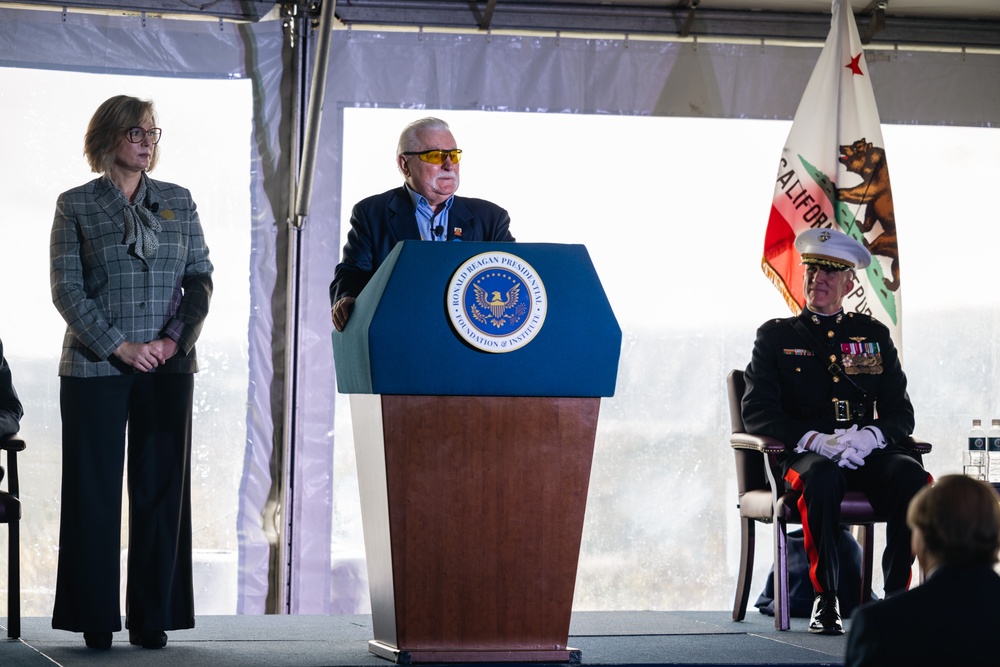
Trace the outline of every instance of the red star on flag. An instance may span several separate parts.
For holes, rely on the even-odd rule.
[[[845,65],[845,68],[851,69],[852,74],[863,75],[859,65],[859,61],[863,54],[859,52],[859,54],[853,57],[848,65]]]

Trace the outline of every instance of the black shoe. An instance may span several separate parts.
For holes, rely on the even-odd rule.
[[[839,608],[839,604],[836,594],[830,593],[822,593],[815,596],[810,623],[808,629],[810,633],[833,635],[840,635],[845,633]]]
[[[167,643],[167,636],[164,631],[154,632],[149,632],[143,633],[138,631],[130,630],[129,635],[130,644],[139,646],[149,649],[157,649],[164,648]]]
[[[105,650],[111,648],[113,633],[111,632],[83,632],[86,645],[88,648]]]

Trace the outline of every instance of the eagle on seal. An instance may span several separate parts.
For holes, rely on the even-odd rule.
[[[476,304],[485,309],[489,310],[493,317],[498,320],[504,318],[507,310],[517,304],[519,300],[520,286],[520,282],[509,289],[502,298],[500,291],[494,290],[490,296],[487,296],[487,292],[479,284],[474,284],[474,295]]]

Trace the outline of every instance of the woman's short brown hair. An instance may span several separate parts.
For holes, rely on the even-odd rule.
[[[126,130],[139,126],[148,121],[155,125],[155,115],[152,101],[142,100],[134,97],[119,95],[106,100],[96,111],[90,121],[85,138],[84,154],[93,172],[105,174],[110,170],[121,142],[126,141]],[[158,149],[154,146],[148,171],[154,168],[158,159]]]
[[[1000,550],[1000,498],[992,487],[986,483],[963,475],[952,474],[941,477],[932,485],[923,488],[912,499],[907,511],[907,522],[912,529],[919,529],[927,549],[940,558],[943,565],[979,565],[992,566],[997,563]]]

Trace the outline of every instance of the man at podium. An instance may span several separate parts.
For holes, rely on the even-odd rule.
[[[353,207],[347,241],[330,287],[331,315],[336,330],[342,331],[350,316],[356,298],[397,243],[404,240],[511,242],[515,240],[509,231],[510,218],[506,210],[486,200],[455,196],[460,181],[459,170],[462,155],[446,121],[429,117],[412,122],[403,129],[398,142],[396,164],[405,181],[403,186],[364,199]]]

